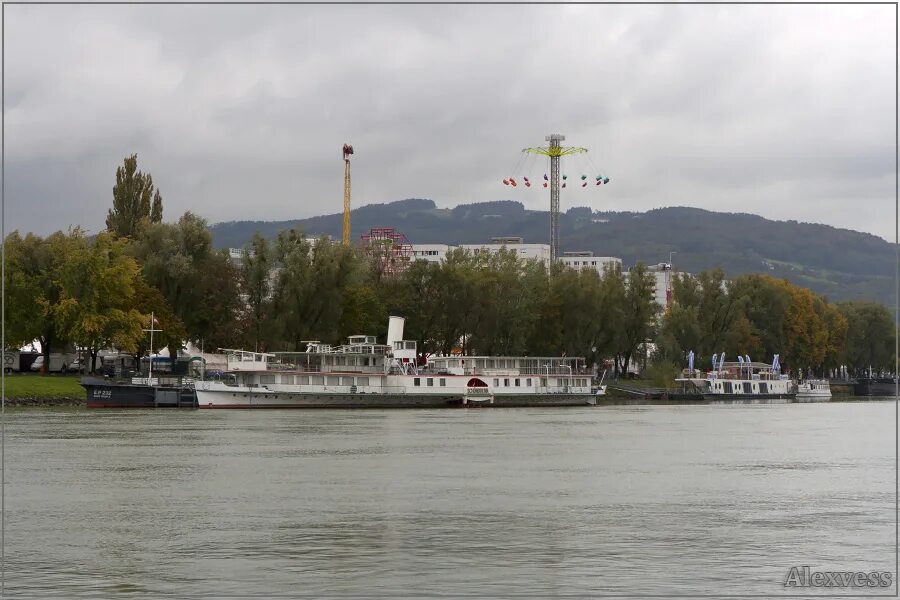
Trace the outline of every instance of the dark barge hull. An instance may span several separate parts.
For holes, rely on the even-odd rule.
[[[79,382],[86,389],[87,403],[88,408],[196,408],[196,398],[193,388],[182,386],[159,385],[155,386],[109,381],[103,379],[86,377]]]
[[[875,379],[859,379],[854,385],[854,396],[862,396],[891,397],[896,396],[896,384],[894,380],[890,378],[879,378]]]

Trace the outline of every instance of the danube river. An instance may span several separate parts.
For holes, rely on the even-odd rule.
[[[807,565],[818,571],[893,571],[895,563],[895,403],[886,401],[775,405],[605,407],[562,409],[223,411],[12,410],[6,414],[6,597],[174,597],[337,597],[669,595],[786,594],[785,581],[791,567]],[[895,593],[894,587],[845,590],[861,594]]]

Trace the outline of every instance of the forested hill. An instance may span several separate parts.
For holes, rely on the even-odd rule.
[[[722,266],[730,276],[751,272],[767,272],[827,296],[829,300],[866,299],[894,305],[895,254],[893,245],[876,236],[819,224],[775,221],[748,214],[718,213],[694,208],[672,207],[644,212],[593,212],[588,208],[573,208],[561,216],[561,250],[592,250],[596,255],[621,257],[627,267],[639,261],[651,264],[667,261],[673,251],[676,269],[692,272]],[[412,243],[483,243],[497,236],[521,236],[526,242],[548,243],[548,212],[525,210],[520,202],[502,201],[463,205],[450,209],[438,209],[432,200],[410,199],[387,204],[363,206],[352,211],[353,240],[373,227],[393,227],[405,234]],[[341,213],[294,221],[267,222],[245,221],[214,224],[211,229],[216,247],[243,247],[256,231],[273,238],[280,230],[298,228],[309,234],[327,234],[339,239],[342,229]]]

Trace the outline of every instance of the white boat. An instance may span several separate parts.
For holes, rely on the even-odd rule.
[[[829,380],[812,379],[808,379],[798,383],[796,397],[797,401],[822,401],[829,400],[832,396]]]
[[[692,367],[683,370],[682,377],[675,379],[682,393],[701,395],[704,400],[715,402],[766,402],[774,400],[791,400],[796,396],[796,390],[793,382],[787,375],[781,374],[777,354],[772,365],[741,359],[737,362],[724,361],[724,353],[719,360],[713,359],[713,368],[707,372]]]
[[[417,364],[417,342],[402,339],[404,318],[390,317],[387,344],[379,344],[373,335],[350,336],[348,344],[337,346],[308,341],[306,352],[284,353],[264,353],[225,349],[227,367],[222,380],[195,382],[198,408],[431,407],[454,406],[555,406],[596,404],[591,377],[582,358],[552,357],[441,356],[430,358],[424,367]]]
[[[602,384],[605,377],[607,371],[605,369],[603,373],[597,386],[593,389],[596,396],[605,396],[606,394],[607,386]]]

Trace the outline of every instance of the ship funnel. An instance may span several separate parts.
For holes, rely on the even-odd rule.
[[[398,316],[389,316],[389,322],[386,344],[393,348],[393,342],[403,340],[405,318]]]

